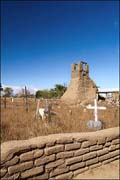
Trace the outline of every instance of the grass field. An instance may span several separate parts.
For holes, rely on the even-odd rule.
[[[26,139],[38,136],[56,133],[82,132],[87,132],[93,130],[88,129],[87,124],[88,120],[94,119],[93,112],[93,111],[85,109],[84,107],[71,107],[60,100],[51,100],[52,108],[52,112],[56,113],[55,114],[51,116],[51,121],[49,122],[46,120],[44,121],[40,119],[35,119],[35,115],[37,104],[37,100],[33,99],[35,98],[28,99],[28,112],[26,112],[25,105],[23,98],[15,98],[13,103],[10,98],[7,98],[7,105],[5,109],[2,97],[1,99],[1,142],[3,142],[11,140],[15,140]],[[99,111],[99,119],[102,120],[105,129],[106,128],[115,127],[119,125],[119,107],[106,104],[106,102],[101,102],[100,105],[103,105],[107,107],[107,110],[103,111]],[[40,103],[40,107],[45,107],[45,100],[41,100]]]

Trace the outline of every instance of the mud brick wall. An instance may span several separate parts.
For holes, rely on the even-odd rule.
[[[81,62],[77,64],[72,64],[71,73],[71,80],[69,86],[67,90],[63,95],[61,98],[64,101],[72,105],[73,104],[78,104],[85,100],[90,100],[96,98],[97,98],[97,92],[98,90],[96,85],[94,81],[90,78],[89,73],[89,66],[86,62],[85,66],[85,70],[83,67],[83,63]]]
[[[46,179],[71,179],[78,174],[83,172],[91,168],[97,167],[115,160],[119,158],[119,149],[120,145],[119,134],[119,127],[102,130],[96,132],[84,133],[55,134],[51,135],[38,137],[27,140],[12,141],[6,142],[1,145],[1,178],[4,179]]]

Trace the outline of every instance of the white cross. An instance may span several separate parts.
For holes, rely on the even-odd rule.
[[[94,106],[89,105],[85,108],[90,109],[94,109],[94,114],[96,123],[98,120],[98,110],[105,110],[107,108],[105,107],[98,107],[97,104],[97,99],[94,99]]]

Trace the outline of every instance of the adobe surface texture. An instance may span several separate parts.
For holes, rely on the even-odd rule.
[[[98,90],[96,85],[94,81],[90,78],[89,73],[89,65],[85,62],[81,62],[77,64],[72,64],[71,69],[71,79],[70,84],[67,90],[64,94],[61,99],[65,101],[70,103],[71,104],[79,104],[83,101],[85,100],[89,100],[93,99],[97,97],[96,95]]]
[[[75,178],[76,180],[81,179],[96,179],[94,180],[99,179],[108,179],[106,180],[110,179],[117,180],[120,178],[120,173],[119,171],[120,167],[119,160],[115,160],[117,161],[114,161],[110,163],[104,165],[96,168],[95,169],[91,169],[76,176]]]

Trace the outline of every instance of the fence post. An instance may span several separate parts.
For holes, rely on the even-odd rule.
[[[28,112],[28,100],[27,93],[27,89],[25,85],[25,100],[26,112]]]
[[[4,97],[4,107],[6,110],[6,94]]]

